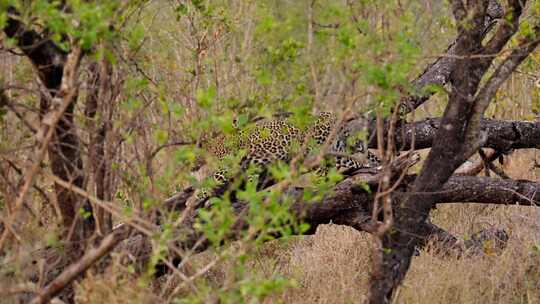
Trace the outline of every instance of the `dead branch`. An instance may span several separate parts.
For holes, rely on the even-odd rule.
[[[444,55],[438,58],[425,69],[426,70],[411,83],[415,92],[401,98],[401,102],[403,105],[401,112],[405,114],[409,113],[427,101],[434,94],[431,92],[426,92],[425,89],[430,86],[443,86],[448,82],[451,74],[454,70],[458,62],[458,58],[452,55],[457,55],[456,50],[456,43],[459,38],[459,36],[449,44]],[[489,31],[493,25],[493,21],[502,17],[503,15],[503,10],[501,5],[495,0],[491,0],[488,5],[485,22],[482,28],[482,38],[489,33]]]
[[[522,149],[533,148],[540,149],[540,125],[534,122],[520,121],[510,121],[487,119],[481,119],[479,129],[487,134],[487,139],[483,147],[486,148],[491,148],[497,151],[506,152],[515,149]],[[441,124],[441,118],[430,118],[425,120],[402,125],[398,128],[397,135],[397,145],[402,149],[409,149],[413,138],[415,139],[415,149],[420,149],[431,148],[436,137]],[[377,145],[373,142],[369,142],[369,147],[374,147]]]
[[[510,205],[533,206],[540,206],[540,183],[531,181],[523,180],[502,179],[486,177],[452,176],[440,190],[434,193],[416,193],[416,195],[422,195],[431,197],[436,204],[447,203],[481,203]]]

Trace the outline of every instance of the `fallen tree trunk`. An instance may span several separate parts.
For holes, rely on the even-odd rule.
[[[319,224],[333,223],[351,226],[358,230],[369,231],[372,213],[372,206],[375,190],[368,194],[360,184],[367,181],[372,187],[378,183],[378,179],[372,176],[368,181],[363,173],[346,179],[335,186],[334,190],[321,201],[315,202],[296,201],[290,209],[297,217],[311,226],[310,232],[314,232]],[[531,181],[520,180],[500,179],[488,177],[466,176],[452,176],[439,192],[431,193],[416,193],[432,200],[437,204],[450,203],[476,203],[514,205],[540,206],[540,183]],[[201,242],[202,234],[190,227],[195,220],[196,212],[193,217],[187,220],[185,226],[180,230],[184,233],[188,232],[179,246],[188,249],[193,249],[194,244],[198,243],[196,251],[201,251],[207,248],[208,243]],[[426,241],[433,234],[446,240],[454,237],[432,224],[427,223],[418,230],[423,231],[422,235]],[[190,192],[187,191],[166,202],[166,209],[183,210]],[[394,201],[400,201],[410,194],[405,191],[408,185],[414,182],[416,175],[409,175],[404,178],[403,185],[393,193]],[[247,227],[240,216],[235,225],[235,229],[230,236],[230,239],[235,239],[235,233]],[[241,214],[249,206],[245,203],[236,202],[235,207],[236,214]],[[300,198],[303,190],[298,188],[287,191],[288,195]],[[399,212],[399,208],[395,208],[395,212]]]

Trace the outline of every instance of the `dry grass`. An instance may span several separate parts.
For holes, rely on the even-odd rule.
[[[286,303],[338,303],[352,303],[365,299],[366,290],[369,276],[370,236],[366,233],[360,233],[349,227],[334,225],[324,225],[318,227],[317,232],[309,241],[300,242],[291,248],[289,258],[281,267],[281,272],[299,281],[299,288],[290,289],[279,298]]]
[[[315,235],[293,237],[288,240],[277,240],[266,243],[246,262],[248,273],[243,273],[243,279],[254,280],[279,276],[284,276],[290,279],[293,287],[287,288],[284,292],[275,294],[265,299],[264,303],[338,303],[352,303],[364,299],[366,294],[369,272],[369,258],[370,234],[359,232],[349,227],[329,224],[319,226]],[[199,283],[204,283],[214,289],[225,288],[234,280],[233,261],[229,259],[220,263],[209,271]],[[188,275],[198,270],[215,258],[215,253],[205,252],[194,257],[187,266],[181,270]],[[169,277],[170,281],[162,285],[164,298],[168,298],[174,289],[181,280]],[[190,293],[189,287],[185,287],[175,293],[175,298],[182,298]]]
[[[107,271],[106,275],[92,276],[88,276],[76,287],[77,291],[75,299],[77,303],[91,304],[108,303],[122,304],[143,303],[160,303],[161,299],[150,289],[140,281],[132,277],[125,275],[125,272],[116,270]]]

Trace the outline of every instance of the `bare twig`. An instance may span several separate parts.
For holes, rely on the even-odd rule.
[[[9,108],[17,117],[32,133],[36,133],[37,131],[31,123],[25,118],[23,114],[18,111],[13,104],[13,102],[11,102],[3,89],[0,89],[0,107],[5,106]]]
[[[151,171],[152,173],[153,171],[152,163],[156,155],[162,150],[166,148],[177,146],[190,145],[195,144],[194,142],[188,141],[176,141],[174,142],[170,142],[159,146],[153,150],[147,158],[146,161],[146,170],[148,175],[151,175]]]
[[[12,286],[0,285],[0,295],[2,296],[6,296],[14,294],[23,293],[37,293],[38,289],[38,286],[34,283],[26,282],[28,283],[19,284]]]

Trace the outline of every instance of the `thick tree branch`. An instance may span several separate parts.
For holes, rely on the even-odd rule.
[[[533,35],[523,40],[520,46],[512,51],[508,57],[501,63],[476,95],[471,117],[467,126],[466,136],[469,143],[475,140],[479,135],[479,130],[478,126],[485,111],[501,85],[531,52],[537,47],[540,42],[539,36],[540,34],[540,24],[535,27]],[[519,17],[522,12],[521,1],[516,0],[512,0],[508,15],[509,21],[500,25],[498,31],[485,48],[485,52],[497,53],[503,48],[506,43],[516,32],[519,26]]]
[[[487,133],[487,140],[484,147],[504,152],[516,149],[520,149],[533,148],[540,149],[540,126],[538,123],[522,121],[510,121],[486,119],[480,120],[480,130]],[[438,129],[440,128],[441,118],[431,118],[425,120],[400,126],[397,132],[397,145],[403,150],[409,149],[414,137],[415,149],[420,149],[431,148]],[[368,144],[370,148],[375,148],[377,144],[372,141]]]
[[[16,18],[8,18],[6,26],[4,29],[5,34],[10,38],[15,38],[18,46],[31,61],[37,69],[41,79],[47,88],[57,90],[60,86],[63,73],[63,66],[67,57],[67,53],[58,47],[52,40],[43,37],[35,31],[29,29]],[[13,8],[9,8],[8,12],[13,15],[17,14]]]
[[[491,54],[495,55],[500,52],[507,42],[514,34],[518,30],[519,24],[519,17],[521,16],[523,8],[523,4],[521,0],[508,0],[509,7],[505,13],[504,17],[501,19],[501,23],[493,37],[487,42],[484,48],[484,52],[487,54]]]
[[[529,55],[540,43],[540,24],[534,28],[534,35],[523,41],[519,47],[513,50],[497,68],[487,81],[485,85],[479,91],[475,99],[475,104],[473,109],[473,113],[468,126],[468,130],[469,136],[475,137],[477,135],[472,131],[477,129],[479,123],[485,111],[501,85],[512,73]],[[517,29],[517,25],[515,25],[516,29],[513,30],[512,35]]]
[[[501,179],[486,177],[458,176],[452,176],[438,193],[431,193],[425,195],[432,197],[437,204],[446,203],[481,203],[511,205],[536,206],[540,206],[540,183],[531,181],[523,180]]]
[[[455,69],[458,59],[456,51],[456,42],[459,37],[450,43],[446,50],[444,55],[438,58],[425,69],[425,71],[412,82],[412,86],[415,93],[402,97],[401,102],[403,106],[401,110],[404,114],[408,113],[417,108],[429,99],[433,93],[424,92],[426,87],[433,85],[441,86],[447,83],[453,70]],[[493,24],[493,20],[500,18],[503,16],[502,6],[497,1],[493,0],[489,2],[484,25],[482,28],[482,37],[486,36]]]

